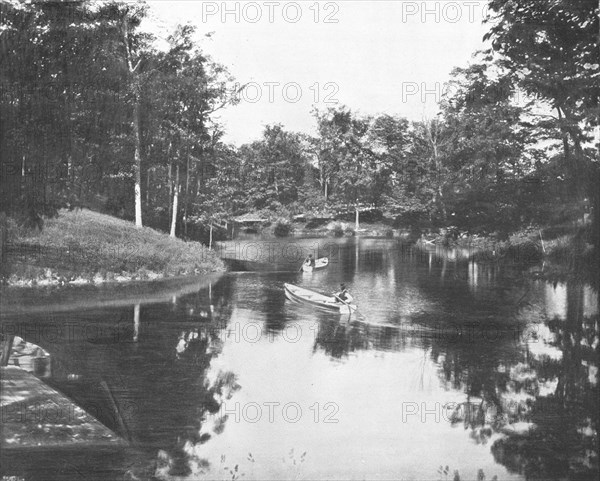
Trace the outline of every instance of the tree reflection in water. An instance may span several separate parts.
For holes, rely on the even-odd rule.
[[[556,356],[541,355],[529,357],[530,375],[530,389],[534,398],[529,404],[525,419],[532,424],[532,429],[522,433],[512,433],[494,443],[492,450],[496,459],[512,471],[523,474],[532,479],[598,479],[598,419],[599,411],[598,372],[598,348],[599,342],[598,315],[585,316],[583,308],[583,286],[571,282],[567,287],[567,313],[564,321],[556,317],[548,320],[546,324],[552,336],[547,345],[557,348],[562,355]],[[556,389],[542,389],[549,385]]]
[[[162,448],[158,452],[158,460],[155,475],[160,479],[171,479],[172,477],[185,476],[210,468],[208,460],[196,456],[194,448],[209,441],[213,435],[222,433],[227,417],[219,417],[211,433],[204,426],[208,416],[218,414],[223,401],[230,398],[233,393],[240,388],[236,381],[236,376],[230,372],[221,372],[213,382],[207,382],[206,373],[213,357],[221,353],[222,341],[216,331],[193,329],[181,333],[178,344],[175,364],[180,370],[188,370],[194,374],[183,380],[193,392],[184,393],[182,389],[174,388],[175,396],[165,393],[161,394],[166,403],[174,408],[166,411],[171,427],[175,428],[169,437],[172,441],[165,444],[165,438],[161,439]],[[177,398],[181,395],[193,402],[195,409],[190,405],[185,409],[181,409],[181,397],[178,407]],[[171,399],[174,403],[170,404]]]
[[[476,342],[467,336],[451,336],[452,326],[445,333],[425,326],[420,329],[397,326],[372,326],[359,322],[341,323],[324,314],[319,321],[320,325],[313,349],[323,351],[334,358],[342,358],[354,351],[363,350],[400,351],[412,345],[424,348],[439,367],[441,381],[466,393],[466,402],[453,407],[448,418],[453,425],[463,425],[474,442],[484,444],[493,439],[491,447],[495,460],[513,473],[524,475],[528,479],[598,479],[598,415],[599,411],[598,368],[599,330],[598,314],[584,315],[584,285],[573,283],[567,285],[567,306],[565,319],[546,317],[542,311],[531,317],[531,304],[525,307],[524,317],[544,320],[539,328],[521,331],[536,335],[521,339],[513,328],[507,328],[501,338]]]
[[[210,466],[208,460],[199,456],[197,448],[225,430],[226,416],[217,416],[224,401],[240,388],[234,373],[220,371],[214,379],[208,379],[207,374],[213,359],[221,354],[223,343],[222,326],[226,325],[231,314],[231,282],[223,282],[209,289],[209,303],[204,299],[206,292],[198,293],[196,297],[187,296],[173,308],[183,319],[195,319],[194,327],[180,330],[176,342],[169,342],[173,356],[167,355],[172,360],[165,365],[164,376],[157,376],[164,379],[164,385],[156,390],[156,399],[160,399],[160,403],[154,407],[163,411],[150,413],[143,423],[143,443],[156,458],[154,478],[167,480],[197,475],[208,470]],[[212,424],[207,421],[212,418]]]
[[[233,372],[221,372],[212,379],[207,379],[207,373],[214,358],[220,355],[223,343],[222,326],[226,325],[232,313],[230,281],[216,284],[209,292],[204,289],[166,303],[118,308],[94,309],[53,314],[51,322],[44,313],[18,321],[14,324],[25,333],[37,333],[33,327],[46,324],[69,335],[41,339],[52,360],[52,373],[46,382],[65,394],[108,427],[130,441],[131,445],[123,450],[123,460],[106,459],[111,479],[170,479],[194,474],[208,467],[208,462],[197,455],[195,449],[223,431],[226,419],[219,419],[209,426],[206,420],[219,412],[222,402],[240,387]],[[73,479],[63,465],[78,453],[64,454],[52,457],[47,456],[39,463],[25,457],[14,460],[16,464],[23,465],[28,479]],[[88,472],[80,457],[72,463],[79,472]]]

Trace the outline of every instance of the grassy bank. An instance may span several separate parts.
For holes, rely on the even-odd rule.
[[[2,283],[16,286],[76,284],[149,280],[170,277],[197,275],[225,270],[224,265],[214,252],[199,243],[174,239],[165,234],[149,228],[137,229],[133,223],[85,209],[74,211],[61,211],[58,217],[47,219],[41,231],[22,230],[9,223],[8,238],[5,260],[2,267]]]

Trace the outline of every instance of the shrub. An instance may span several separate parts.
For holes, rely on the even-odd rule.
[[[507,253],[513,262],[520,263],[532,263],[539,262],[542,258],[542,247],[540,243],[527,236],[527,233],[524,231],[510,236],[508,249]]]
[[[336,223],[333,227],[332,232],[335,238],[336,237],[342,237],[344,234],[344,230],[341,224],[340,223]]]
[[[276,222],[274,229],[274,235],[277,237],[286,237],[292,232],[293,228],[290,222],[286,220],[280,220]]]

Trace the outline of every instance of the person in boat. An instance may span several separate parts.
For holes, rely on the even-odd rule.
[[[340,291],[334,294],[335,297],[343,302],[348,303],[352,303],[353,299],[352,295],[348,292],[347,287],[344,283],[340,283]]]
[[[312,254],[309,254],[307,258],[305,260],[305,265],[309,266],[314,268],[316,263],[314,258]]]

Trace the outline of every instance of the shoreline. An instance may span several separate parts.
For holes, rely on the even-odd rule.
[[[57,217],[47,219],[42,231],[24,230],[13,224],[8,229],[8,237],[2,247],[3,261],[0,282],[3,286],[11,288],[31,288],[42,287],[122,285],[145,281],[157,281],[182,277],[189,277],[226,272],[225,265],[215,252],[198,242],[187,242],[148,227],[137,228],[133,223],[100,213],[84,209],[76,211],[61,211]]]
[[[132,223],[96,212],[84,210],[76,212],[63,211],[58,218],[50,219],[42,232],[12,237],[4,253],[9,261],[4,263],[0,287],[12,289],[61,288],[84,286],[102,287],[152,283],[180,278],[191,278],[229,271],[224,257],[219,254],[219,248],[209,249],[198,242],[187,242],[149,228],[138,229]],[[407,228],[394,228],[386,222],[362,223],[357,233],[352,222],[336,222],[308,228],[305,223],[294,223],[288,236],[277,236],[268,230],[258,234],[261,241],[290,243],[300,239],[326,240],[357,238],[386,239],[399,241],[423,250],[455,248],[468,250],[461,257],[471,261],[490,262],[508,261],[525,266],[537,263],[552,264],[550,275],[554,278],[572,276],[576,270],[588,270],[596,253],[585,240],[586,225],[543,227],[522,229],[500,240],[496,234],[484,235],[471,234],[450,228],[442,228],[425,233]],[[222,242],[257,242],[256,237],[241,237],[226,241],[216,241],[216,247]],[[588,272],[584,277],[593,278]]]
[[[3,297],[3,301],[0,307],[0,317],[4,320],[43,313],[63,312],[81,309],[98,309],[150,304],[168,301],[177,296],[195,292],[200,289],[208,288],[212,284],[217,282],[227,273],[213,273],[200,276],[189,276],[142,282],[120,283],[112,283],[95,286],[90,284],[62,286],[50,289],[44,288],[34,288],[24,289],[17,287],[6,286],[0,287],[0,293]],[[40,291],[45,291],[46,296],[40,296]]]

